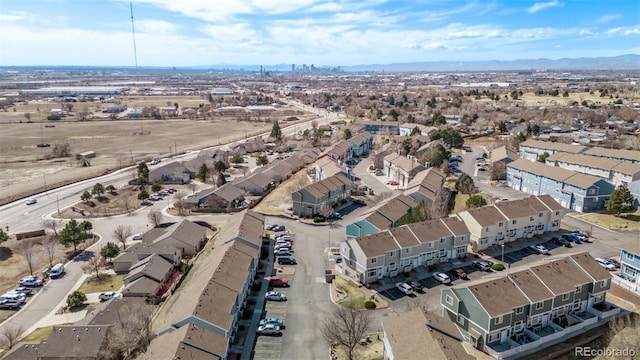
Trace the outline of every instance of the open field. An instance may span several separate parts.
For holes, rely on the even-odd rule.
[[[451,210],[451,213],[457,213],[459,212],[467,209],[466,202],[469,198],[472,195],[457,193],[455,196],[455,202],[453,210]],[[486,193],[481,192],[473,195],[479,195],[483,197],[487,202],[488,204],[491,197],[490,195]]]
[[[80,287],[78,291],[85,293],[85,294],[109,291],[118,291],[123,285],[123,275],[100,274],[101,279],[98,279],[94,276],[88,277],[85,281]]]
[[[83,122],[71,121],[46,121],[45,125],[32,117],[33,123],[6,123],[6,117],[12,111],[0,114],[0,122],[5,122],[0,133],[0,160],[3,170],[0,174],[0,199],[17,199],[42,190],[76,179],[93,177],[118,168],[132,164],[140,160],[168,156],[174,154],[238,140],[264,132],[271,128],[271,122],[238,121],[232,117],[217,118],[213,120],[194,120],[178,119],[156,120],[95,120]],[[72,155],[87,151],[95,151],[98,157],[90,159],[91,167],[81,167],[75,157],[45,160],[54,144],[70,143]],[[297,115],[300,121],[310,120],[312,115]],[[47,142],[51,147],[40,148],[35,145]],[[289,114],[300,111],[289,108],[283,112]],[[166,105],[166,100],[153,99],[161,105]],[[276,112],[270,117],[274,119],[282,117]],[[174,101],[184,104],[182,98]]]
[[[296,191],[310,184],[310,181],[305,168],[295,174],[290,178],[279,186],[265,197],[253,210],[257,212],[268,215],[284,215],[286,208],[292,206],[291,193]]]
[[[575,217],[592,223],[613,231],[626,232],[631,232],[640,231],[640,210],[636,211],[637,212],[626,214],[621,214],[619,217],[612,214],[600,213],[578,214],[572,215]]]

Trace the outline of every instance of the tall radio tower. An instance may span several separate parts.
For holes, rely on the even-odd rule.
[[[133,46],[134,54],[135,66],[136,70],[138,68],[137,53],[136,43],[135,34],[134,19],[133,14],[133,10],[132,3],[130,0],[130,8],[131,22],[133,41]]]

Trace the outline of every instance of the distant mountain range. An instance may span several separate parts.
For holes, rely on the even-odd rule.
[[[480,61],[441,61],[383,64],[370,64],[343,66],[335,65],[324,65],[316,67],[323,70],[339,68],[343,72],[440,72],[473,71],[514,71],[559,70],[567,71],[576,70],[610,70],[614,71],[633,70],[640,70],[640,55],[634,54],[627,54],[613,57],[548,59],[544,58],[536,59],[524,59],[505,61],[498,60]],[[261,65],[249,65],[220,64],[216,65],[210,65],[171,67],[139,67],[138,70],[169,70],[184,71],[188,70],[203,71],[219,71],[226,70],[260,72]],[[118,67],[114,66],[46,66],[0,66],[5,69],[18,68],[53,68],[76,69],[114,69],[131,70],[136,68],[129,66]],[[291,72],[291,64],[263,65],[263,71]],[[300,68],[301,64],[296,64],[296,69]]]

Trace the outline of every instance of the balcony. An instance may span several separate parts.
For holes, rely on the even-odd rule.
[[[608,319],[620,313],[620,308],[610,303],[602,302],[603,303],[594,304],[593,307],[587,309],[587,312],[593,315],[594,318],[603,320]]]

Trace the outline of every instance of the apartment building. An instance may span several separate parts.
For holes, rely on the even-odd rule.
[[[342,174],[337,174],[312,184],[292,193],[293,209],[293,214],[303,217],[311,217],[320,213],[323,208],[327,206],[331,207],[341,201],[345,201],[351,196],[352,181]]]
[[[531,161],[537,161],[540,155],[546,153],[550,155],[557,153],[561,153],[578,154],[583,153],[589,149],[588,147],[581,145],[574,145],[561,143],[551,142],[530,139],[523,142],[519,145],[519,157]]]

